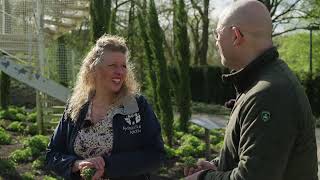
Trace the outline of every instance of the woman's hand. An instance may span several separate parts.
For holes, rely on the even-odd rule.
[[[84,169],[89,168],[94,168],[96,169],[96,173],[94,174],[93,179],[94,180],[101,178],[103,176],[104,172],[105,163],[103,158],[101,156],[97,156],[99,157],[90,158],[83,160],[79,160],[75,161],[74,166],[73,164],[72,172],[82,171],[80,170]]]

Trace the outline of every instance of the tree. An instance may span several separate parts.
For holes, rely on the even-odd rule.
[[[189,67],[190,59],[189,40],[187,26],[188,18],[187,13],[185,9],[185,5],[184,0],[178,0],[178,4],[173,0],[174,10],[174,16],[173,20],[174,38],[175,52],[174,50],[175,60],[175,68],[178,74],[176,81],[172,84],[175,88],[175,95],[178,111],[180,114],[179,125],[181,130],[187,133],[188,127],[188,122],[190,118],[191,114],[191,97],[190,86]]]
[[[309,35],[308,31],[303,33],[296,33],[275,38],[275,43],[279,45],[278,49],[281,56],[284,59],[291,69],[300,75],[308,73],[309,69]],[[314,32],[313,35],[313,49],[312,47],[313,55],[313,64],[315,74],[320,72],[320,46],[316,44],[320,44],[320,33],[318,32],[319,33]],[[299,49],[299,52],[297,52],[297,49]]]
[[[170,89],[168,76],[166,60],[164,55],[164,51],[163,47],[164,43],[164,36],[161,28],[159,24],[157,12],[155,5],[154,0],[150,0],[149,3],[149,8],[148,6],[149,11],[147,15],[148,27],[147,31],[150,43],[151,50],[152,54],[152,58],[156,60],[156,65],[155,67],[157,79],[158,81],[156,87],[158,99],[157,103],[160,111],[159,116],[163,127],[167,142],[170,146],[172,145],[173,131],[173,114],[170,95],[168,90]]]
[[[263,3],[264,3],[270,12],[271,18],[272,16],[273,28],[273,35],[274,37],[292,31],[300,29],[305,29],[309,26],[307,22],[301,24],[301,20],[306,20],[315,16],[312,13],[312,7],[317,0],[313,0],[313,2],[309,2],[305,0],[290,0],[292,1],[284,0],[258,0]],[[283,27],[278,29],[278,31],[274,31],[280,26]]]
[[[109,31],[109,26],[111,19],[111,1],[109,0],[91,0],[90,3],[90,11],[91,21],[92,41],[94,42],[105,33],[108,33]]]
[[[201,43],[201,47],[199,53],[199,61],[200,65],[207,65],[207,58],[208,44],[208,40],[209,32],[208,34],[209,22],[209,18],[208,14],[209,10],[209,0],[203,0],[203,9],[194,1],[196,0],[191,0],[191,3],[194,9],[196,9],[200,15],[202,23],[202,28]],[[196,51],[195,53],[197,53]]]

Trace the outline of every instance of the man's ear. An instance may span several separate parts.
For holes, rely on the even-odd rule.
[[[243,35],[242,34],[238,28],[236,27],[232,27],[232,29],[234,36],[234,40],[233,45],[238,46],[244,41]]]

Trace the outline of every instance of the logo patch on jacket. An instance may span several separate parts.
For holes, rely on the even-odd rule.
[[[270,120],[271,116],[270,112],[266,111],[262,111],[261,114],[261,119],[265,122],[266,122]]]
[[[138,113],[133,113],[135,114],[130,114],[125,117],[125,121],[130,125],[134,125],[140,122],[141,120],[140,114]]]
[[[123,131],[127,131],[131,134],[134,134],[141,133],[141,126],[142,125],[138,124],[141,120],[140,114],[138,113],[133,113],[135,114],[130,114],[125,117],[125,122],[130,126],[123,126]]]

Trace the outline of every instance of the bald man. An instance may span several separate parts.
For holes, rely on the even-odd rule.
[[[216,45],[219,50],[222,64],[231,70],[231,74],[223,75],[224,80],[232,82],[236,88],[237,98],[226,129],[224,143],[219,158],[212,162],[200,161],[197,168],[185,169],[186,180],[196,179],[201,180],[318,180],[317,173],[317,149],[315,135],[315,127],[310,105],[302,87],[295,76],[284,62],[279,59],[277,50],[272,44],[272,23],[270,15],[264,4],[254,0],[238,0],[229,6],[223,13],[219,19],[216,31]]]

